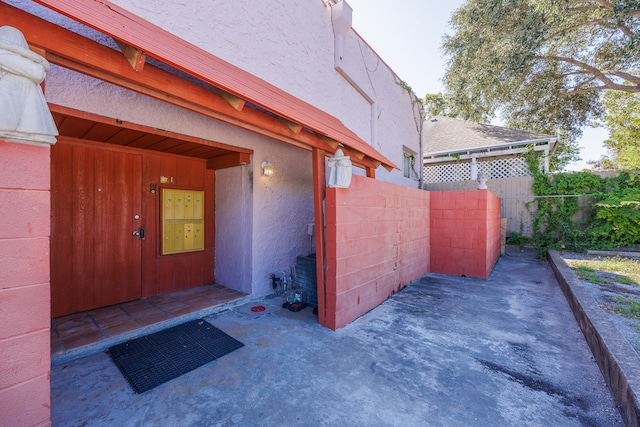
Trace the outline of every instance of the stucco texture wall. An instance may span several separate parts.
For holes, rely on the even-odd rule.
[[[308,151],[270,141],[254,146],[253,160],[251,165],[216,171],[216,282],[251,294],[257,298],[273,292],[269,275],[273,273],[280,277],[292,274],[297,256],[306,255],[315,251],[307,231],[307,225],[314,222],[311,155]],[[264,160],[271,162],[275,169],[274,176],[263,176],[261,164]]]
[[[349,189],[328,188],[326,198],[326,326],[335,330],[345,325],[373,308],[414,280],[429,272],[429,247],[430,241],[429,218],[430,197],[427,192],[354,175]]]
[[[0,424],[9,426],[40,425],[48,423],[50,415],[50,394],[49,379],[50,357],[50,294],[49,271],[50,201],[50,148],[19,144],[0,141],[0,157],[2,164],[0,171],[0,236]]]
[[[244,0],[211,3],[203,0],[184,2],[168,2],[164,0],[111,0],[116,4],[240,68],[247,71],[338,118],[350,129],[397,165],[402,166],[404,145],[416,153],[420,153],[420,107],[415,97],[404,88],[402,81],[356,32],[351,30],[345,35],[342,67],[347,76],[341,75],[334,67],[334,38],[331,7],[322,1],[292,0],[275,0],[267,2]],[[418,186],[415,180],[404,178],[401,170],[388,171],[378,168],[377,179],[414,187]]]
[[[449,275],[472,277],[487,279],[500,255],[500,198],[487,190],[469,190],[467,191],[438,191],[430,192],[431,200],[431,271]]]
[[[143,2],[128,0],[113,0],[116,4],[193,44],[249,72],[334,116],[397,165],[402,166],[403,145],[419,153],[418,108],[414,98],[403,88],[399,79],[366,43],[351,29],[345,36],[343,62],[345,76],[336,70],[334,60],[335,43],[331,7],[321,1],[311,2],[302,0],[262,2],[247,0],[211,3],[200,0],[189,2],[154,0]],[[249,209],[236,215],[219,202],[217,207],[220,218],[218,230],[223,226],[227,232],[216,243],[231,248],[229,252],[216,252],[216,273],[229,286],[261,296],[269,291],[269,273],[285,270],[292,266],[296,255],[306,255],[309,238],[306,234],[306,224],[313,222],[312,208],[311,161],[308,152],[269,139],[245,130],[71,71],[54,65],[47,79],[47,100],[53,103],[134,123],[155,127],[254,150],[252,164],[243,171],[221,172],[220,181],[216,186],[216,199]],[[10,0],[18,6],[117,50],[115,43],[108,37],[38,5]],[[417,188],[417,180],[404,178],[399,170],[389,172],[381,167],[375,172],[377,179]],[[264,183],[260,174],[260,162],[278,162],[276,175]],[[250,193],[242,196],[232,193],[237,190]]]

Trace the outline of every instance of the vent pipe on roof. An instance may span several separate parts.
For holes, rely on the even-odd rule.
[[[352,8],[343,0],[332,6],[331,10],[333,31],[334,33],[334,56],[335,66],[339,67],[342,62],[344,53],[344,39],[352,25]]]

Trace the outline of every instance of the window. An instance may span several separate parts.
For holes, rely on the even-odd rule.
[[[403,177],[408,178],[416,177],[417,173],[415,171],[415,155],[407,152],[403,152]]]

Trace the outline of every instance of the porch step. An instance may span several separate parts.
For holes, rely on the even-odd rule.
[[[59,349],[57,352],[52,350],[51,359],[51,365],[54,366],[63,364],[103,351],[112,346],[126,341],[160,331],[177,325],[225,311],[237,306],[243,305],[251,301],[251,295],[244,294],[235,299],[209,307],[202,308],[197,310],[168,319],[159,321],[152,324],[141,326],[134,329],[117,335],[101,338],[100,340],[92,342],[69,349]]]

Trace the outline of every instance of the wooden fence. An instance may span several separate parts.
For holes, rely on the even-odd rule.
[[[533,232],[532,224],[534,216],[537,211],[536,203],[533,203],[537,197],[532,193],[533,177],[518,177],[491,179],[487,181],[487,188],[502,199],[501,213],[502,217],[507,219],[507,237],[515,231],[531,238]],[[425,184],[425,189],[429,191],[468,190],[477,189],[478,181],[465,180],[467,181],[432,183]],[[581,208],[573,218],[582,227],[592,211],[593,198],[587,197],[579,197],[578,203]],[[619,171],[591,171],[597,175],[606,178],[619,175]]]

